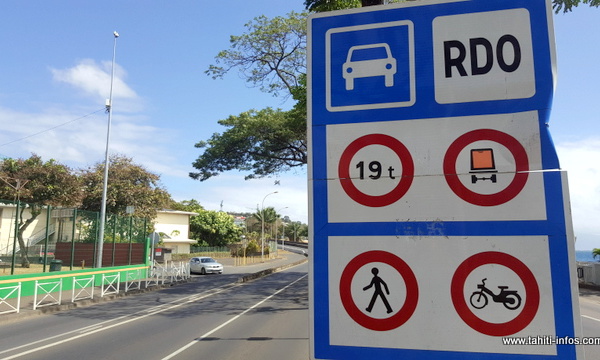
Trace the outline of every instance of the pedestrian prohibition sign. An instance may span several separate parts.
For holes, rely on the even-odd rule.
[[[371,330],[380,331],[385,331],[394,329],[402,325],[411,317],[415,310],[418,302],[418,284],[415,275],[408,265],[399,257],[391,253],[383,251],[368,251],[357,256],[347,265],[342,274],[340,282],[340,292],[342,303],[348,314],[360,325]],[[352,297],[351,286],[352,280],[357,271],[362,267],[370,263],[378,263],[376,262],[388,264],[395,269],[402,277],[405,283],[406,289],[406,298],[403,305],[399,311],[387,318],[379,319],[368,316],[358,307]],[[388,307],[387,301],[382,297]],[[377,276],[376,271],[373,276]],[[372,301],[375,300],[375,294]]]

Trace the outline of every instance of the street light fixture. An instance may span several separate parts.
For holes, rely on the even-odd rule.
[[[97,258],[96,267],[101,269],[102,265],[103,253],[104,234],[106,211],[108,178],[109,158],[109,146],[112,117],[112,102],[114,78],[116,51],[116,45],[119,35],[115,30],[113,33],[114,39],[112,65],[109,98],[106,104],[106,109],[108,113],[108,120],[106,144],[105,159],[104,169],[103,186],[101,208],[97,252]]]
[[[278,193],[278,191],[276,191],[268,194],[264,197],[262,202],[261,209],[261,224],[262,222],[261,231],[261,261],[264,261],[264,203],[266,198],[270,195]]]

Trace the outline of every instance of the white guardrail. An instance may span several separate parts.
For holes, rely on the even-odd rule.
[[[73,277],[72,289],[68,291],[63,291],[63,279],[44,281],[35,280],[34,296],[22,296],[22,282],[10,286],[0,287],[0,314],[20,313],[22,303],[26,307],[32,306],[34,311],[42,306],[61,305],[66,294],[70,296],[70,302],[74,302],[87,299],[93,299],[95,291],[99,290],[101,297],[118,294],[150,287],[187,280],[191,277],[189,262],[168,262],[161,264],[155,262],[149,269],[147,278],[142,278],[141,269],[123,271],[116,274],[102,274],[102,280],[97,285],[95,276],[84,275]]]

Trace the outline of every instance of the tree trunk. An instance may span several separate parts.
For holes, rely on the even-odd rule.
[[[33,207],[30,208],[30,210],[32,217],[28,219],[24,222],[22,222],[23,214],[25,207],[21,211],[20,218],[21,220],[18,226],[18,236],[17,236],[19,244],[21,257],[21,266],[24,268],[30,268],[30,263],[28,257],[28,247],[25,246],[25,242],[23,237],[23,233],[24,233],[28,226],[32,224],[41,212],[40,210],[37,210]]]

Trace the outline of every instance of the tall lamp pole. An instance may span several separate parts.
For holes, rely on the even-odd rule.
[[[108,182],[109,156],[109,150],[110,134],[112,118],[112,102],[113,92],[114,76],[116,52],[117,39],[119,35],[115,30],[113,33],[114,39],[112,63],[110,87],[109,98],[106,104],[106,109],[108,113],[108,121],[104,169],[103,186],[99,228],[96,267],[101,269],[102,265],[105,221],[106,215],[107,190]]]
[[[264,203],[266,198],[270,195],[278,193],[278,191],[276,191],[266,195],[263,199],[261,207],[261,225],[262,223],[261,230],[261,261],[264,261]]]
[[[278,219],[276,217],[275,222],[275,226],[276,230],[275,233],[275,238],[277,246],[276,248],[277,250],[277,257],[278,255],[278,232],[277,221]],[[289,207],[285,207],[278,209],[276,212],[276,214],[280,211],[288,208]]]

